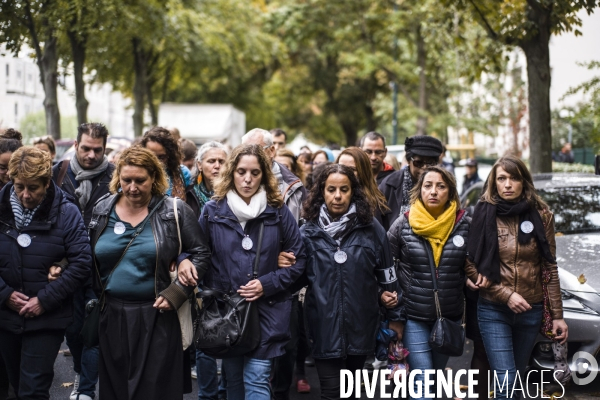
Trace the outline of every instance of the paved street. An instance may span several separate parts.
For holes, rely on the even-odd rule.
[[[71,391],[71,387],[63,387],[64,384],[73,382],[72,361],[71,357],[65,357],[62,353],[58,355],[55,365],[55,376],[51,391],[51,400],[67,400]],[[600,399],[600,377],[593,384],[583,387],[572,384],[567,389],[565,399],[570,400],[596,400]],[[291,400],[316,400],[320,398],[318,380],[315,368],[307,367],[306,370],[312,389],[312,393],[303,395],[296,393],[294,389],[291,393]],[[463,369],[468,369],[472,352],[472,346],[469,340],[466,345],[465,352],[461,357],[451,358],[448,366],[454,370]],[[185,396],[184,400],[194,400],[198,398],[195,389],[194,392]],[[532,396],[536,389],[530,385],[530,392]],[[377,389],[375,399],[378,399],[379,389]],[[367,398],[363,393],[362,398]],[[557,390],[549,390],[552,393]]]

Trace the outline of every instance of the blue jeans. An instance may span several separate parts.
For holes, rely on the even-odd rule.
[[[435,321],[427,322],[412,320],[408,319],[405,325],[403,336],[403,345],[409,350],[408,363],[412,372],[417,369],[424,370],[444,370],[449,359],[448,355],[441,354],[432,350],[428,342]],[[415,398],[425,398],[425,389],[423,386],[424,374],[416,374],[414,381],[414,392],[419,393],[418,387],[420,387],[421,396]],[[435,385],[431,385],[428,390],[431,393],[436,393]],[[416,399],[411,396],[410,399]]]
[[[219,382],[217,371],[217,361],[212,357],[205,354],[201,350],[196,350],[197,384],[198,382],[198,400],[215,400],[226,397],[225,393],[226,387],[226,375],[224,370],[221,371],[221,378]]]
[[[269,379],[270,377],[272,361],[246,357],[238,357],[234,358],[223,359],[222,368],[226,373],[227,377],[227,396],[228,400],[270,400],[271,396]]]
[[[531,304],[532,308],[524,313],[514,314],[506,304],[493,303],[480,297],[478,304],[478,320],[481,333],[488,357],[492,374],[490,384],[495,383],[495,399],[505,399],[512,398],[511,394],[518,371],[522,382],[525,386],[525,378],[524,373],[542,322],[543,308],[542,303]],[[519,398],[522,392],[516,389],[514,397]],[[503,384],[506,378],[507,384]],[[521,388],[518,383],[517,389]]]
[[[99,346],[89,347],[84,346],[83,349],[81,361],[81,365],[80,380],[78,392],[89,396],[93,399],[95,396],[96,385],[98,381],[99,353]]]

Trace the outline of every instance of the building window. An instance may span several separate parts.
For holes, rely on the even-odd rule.
[[[21,71],[19,70],[17,70],[17,79],[20,79],[21,77]]]
[[[9,77],[9,70],[10,72],[9,64],[6,64],[6,76]]]
[[[15,103],[14,111],[15,113],[15,117],[18,117],[18,103]]]

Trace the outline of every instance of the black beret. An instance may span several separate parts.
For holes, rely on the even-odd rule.
[[[441,141],[431,136],[421,135],[406,138],[405,143],[405,152],[410,153],[424,157],[438,157],[442,154],[443,150],[443,146]]]

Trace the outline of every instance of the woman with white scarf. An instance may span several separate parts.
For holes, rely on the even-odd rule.
[[[212,266],[204,277],[204,286],[224,292],[238,292],[249,301],[257,302],[261,336],[258,347],[243,356],[223,359],[223,367],[227,376],[227,399],[270,399],[270,389],[271,359],[283,354],[290,335],[289,331],[292,295],[288,289],[304,270],[305,253],[298,227],[292,214],[282,200],[277,181],[271,170],[271,164],[260,145],[240,145],[233,150],[219,179],[215,181],[213,199],[204,206],[199,222],[209,242],[212,255]],[[288,268],[278,268],[278,254],[283,251],[295,253],[296,263]],[[264,223],[264,230],[257,277],[253,279],[253,265],[257,252],[260,228]]]

